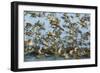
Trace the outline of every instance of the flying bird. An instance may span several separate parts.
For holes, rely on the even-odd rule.
[[[48,36],[55,36],[55,33],[52,32],[48,32]]]
[[[32,25],[31,23],[26,23],[26,24],[25,28],[29,28],[33,26]]]
[[[50,23],[53,27],[57,27],[64,31],[64,29],[58,24],[60,23],[59,19],[54,17],[55,16],[48,16],[48,18],[50,22]]]

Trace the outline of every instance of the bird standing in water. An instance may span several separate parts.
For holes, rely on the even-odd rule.
[[[32,52],[33,50],[33,48],[31,48],[35,45],[33,45],[33,41],[30,39],[26,41],[24,41],[24,44],[26,53]]]

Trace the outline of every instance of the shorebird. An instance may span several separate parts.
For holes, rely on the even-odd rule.
[[[30,38],[28,41],[24,41],[25,50],[27,53],[32,52],[33,42]]]
[[[43,48],[39,48],[38,52],[39,54],[43,54],[42,49]]]
[[[65,58],[63,59],[68,59],[69,57],[69,56],[64,49],[60,48],[59,50],[58,48],[58,55],[62,56],[63,57]]]
[[[27,46],[33,46],[33,42],[30,38],[28,41],[24,41],[24,45]]]

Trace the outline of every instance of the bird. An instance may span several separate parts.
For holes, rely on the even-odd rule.
[[[25,28],[29,28],[33,26],[32,25],[31,23],[26,23],[26,24]]]
[[[33,42],[30,38],[28,41],[28,45],[31,46],[33,45]]]
[[[24,32],[25,35],[31,36],[33,33],[31,32]]]
[[[61,29],[63,31],[65,30],[58,24],[60,23],[59,19],[53,16],[48,16],[48,20],[49,18],[50,23],[52,26],[53,27],[57,27]]]
[[[48,42],[44,40],[42,41],[43,45],[48,46]]]
[[[26,41],[24,41],[24,46],[26,47],[25,50],[27,53],[32,52],[33,49],[31,48],[35,45],[33,45],[33,41],[30,39]],[[27,47],[28,47],[28,48],[27,49]]]
[[[81,27],[86,27],[87,25],[86,21],[85,21],[83,17],[82,19],[81,17],[80,22]]]
[[[26,41],[24,41],[24,45],[27,45],[32,46],[33,44],[32,40],[30,39]]]
[[[74,52],[73,48],[72,50],[69,51],[69,54],[72,56]]]
[[[38,51],[39,56],[40,55],[44,54],[42,51],[43,48],[41,46]]]
[[[35,13],[30,13],[31,15],[31,17],[36,17],[38,15]]]
[[[48,36],[55,36],[55,33],[52,32],[48,32]]]
[[[86,32],[86,36],[90,36],[90,32]]]
[[[62,52],[62,48],[59,48],[58,50],[58,54],[61,54]]]

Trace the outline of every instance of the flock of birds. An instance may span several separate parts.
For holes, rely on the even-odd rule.
[[[32,40],[27,40],[29,41],[24,41],[24,43],[25,47],[26,45],[25,50],[26,55],[27,53],[31,53],[37,57],[37,58],[41,58],[41,56],[46,56],[44,57],[48,56],[47,57],[52,55],[55,56],[59,56],[64,58],[65,59],[73,58],[78,59],[82,56],[87,55],[91,52],[88,50],[89,51],[85,50],[81,51],[82,50],[78,48],[80,47],[76,47],[72,48],[72,47],[65,49],[59,48],[55,49],[57,48],[51,49],[47,47],[41,47],[43,48],[39,47],[36,47],[35,45],[35,48]],[[57,18],[53,16],[49,16],[47,17],[53,29],[54,28],[58,28],[62,30],[63,31],[65,30],[58,24],[60,24],[60,20]],[[80,20],[81,24],[79,25],[85,26],[84,22],[85,24],[85,19],[82,19]],[[55,36],[55,34],[50,32],[48,32],[48,36]],[[32,32],[25,32],[26,35],[28,35],[32,34]],[[49,45],[45,42],[42,43],[46,46],[47,46]],[[31,27],[31,24],[29,23],[26,24],[28,25],[27,28],[28,26]],[[77,14],[77,17],[79,17],[79,14]],[[35,16],[34,13],[33,16]],[[88,32],[87,34],[89,34]]]
[[[64,49],[60,48],[56,49],[53,49],[45,47],[36,47],[32,46],[34,45],[32,41],[33,40],[27,40],[29,41],[25,41],[24,43],[27,47],[28,45],[28,49],[26,46],[25,51],[27,55],[29,53],[35,56],[37,58],[42,58],[43,56],[46,57],[53,56],[58,57],[56,56],[61,57],[65,59],[80,59],[82,55],[83,56],[87,55],[85,56],[89,55],[90,51],[88,49],[86,50],[87,49],[82,50],[77,47],[73,48],[72,47]]]

